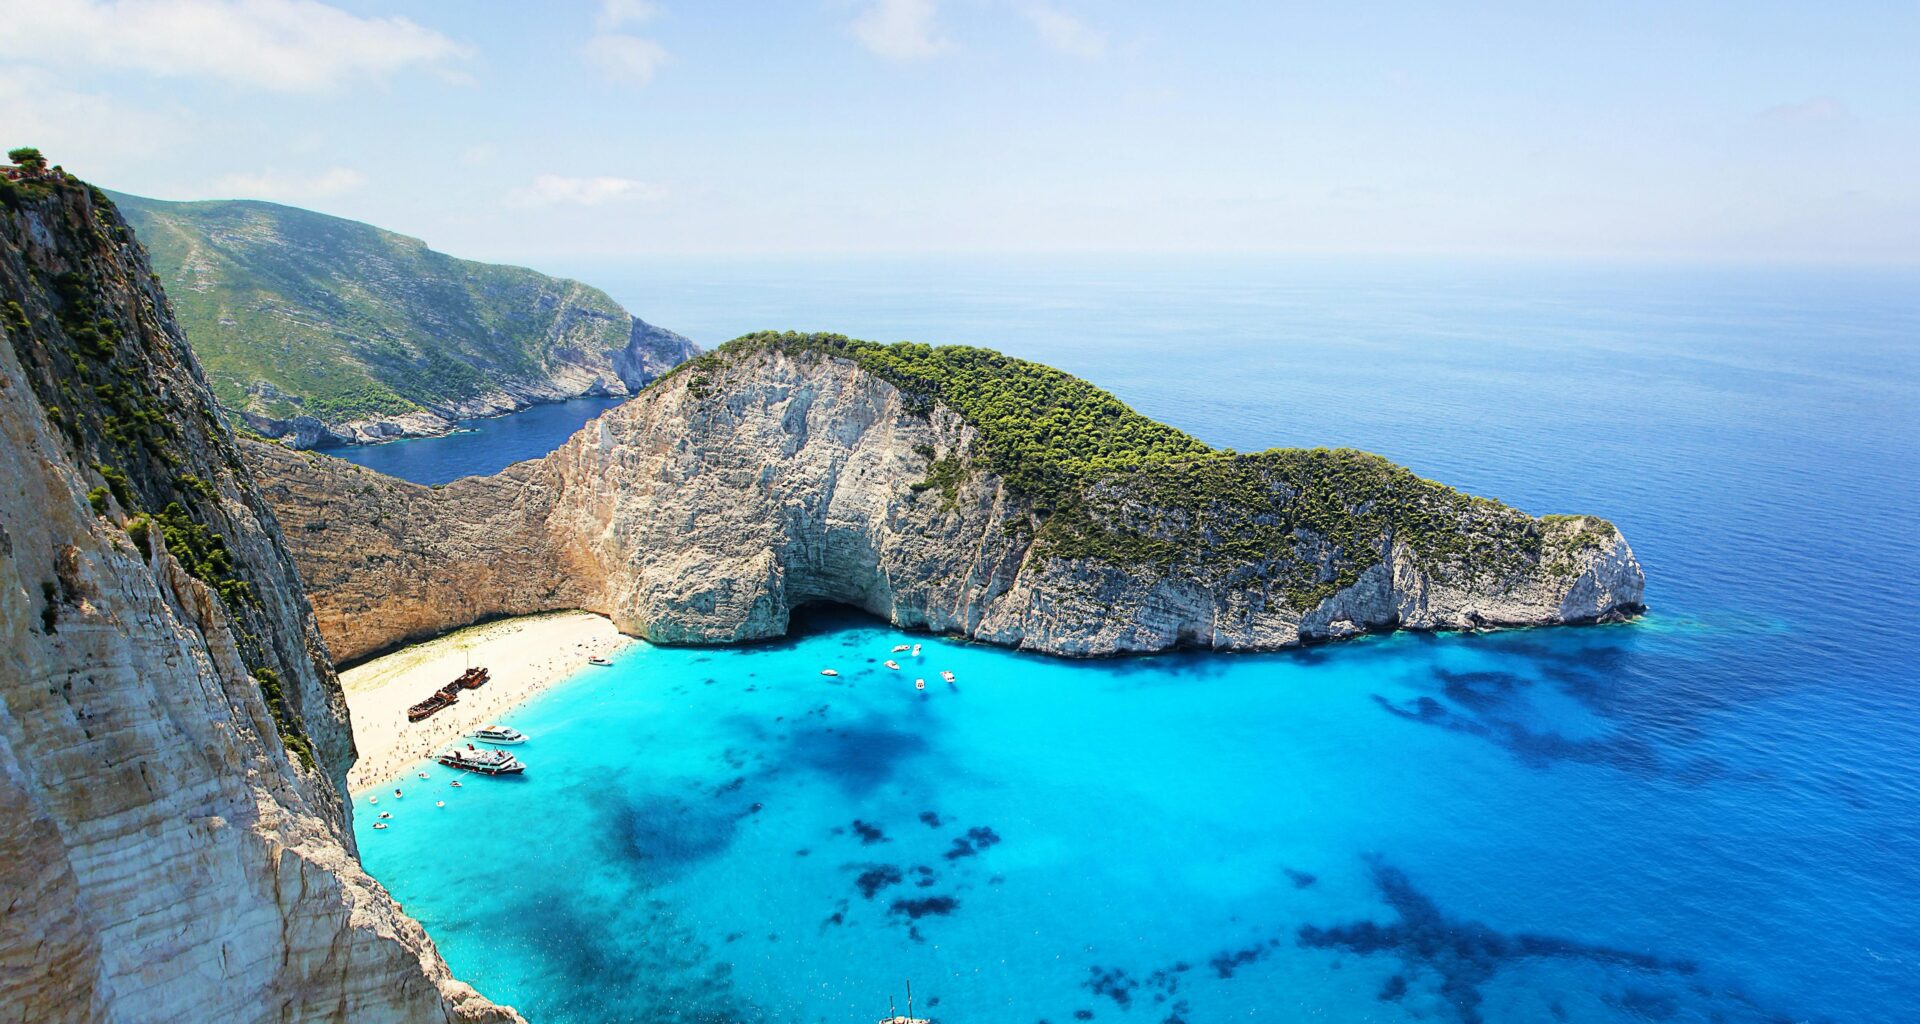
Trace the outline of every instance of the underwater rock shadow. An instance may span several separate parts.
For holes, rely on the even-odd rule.
[[[1297,944],[1303,948],[1339,950],[1365,956],[1381,954],[1399,957],[1404,967],[1381,992],[1382,1000],[1397,1001],[1407,992],[1409,979],[1425,976],[1437,980],[1437,991],[1462,1024],[1482,1024],[1483,987],[1499,972],[1525,960],[1573,960],[1632,972],[1639,976],[1693,976],[1698,970],[1696,963],[1555,936],[1522,932],[1502,933],[1482,923],[1449,917],[1400,870],[1371,856],[1371,878],[1396,919],[1387,923],[1364,921],[1331,927],[1303,926],[1297,930]]]

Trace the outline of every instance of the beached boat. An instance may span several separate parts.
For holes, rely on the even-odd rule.
[[[466,734],[470,738],[496,744],[508,745],[524,743],[527,739],[525,735],[509,727],[497,724],[486,724],[473,729]]]
[[[434,760],[445,766],[484,775],[518,774],[524,771],[525,766],[510,753],[500,750],[475,748],[469,745],[464,748],[449,748],[436,755]]]
[[[475,689],[489,681],[490,675],[489,670],[483,667],[469,667],[454,682],[459,687],[465,689]]]
[[[613,663],[608,659],[599,655],[593,655],[588,658],[589,664],[605,667],[610,667]]]
[[[442,689],[425,700],[409,707],[407,717],[410,722],[419,722],[448,707],[457,702],[457,693],[449,693]]]

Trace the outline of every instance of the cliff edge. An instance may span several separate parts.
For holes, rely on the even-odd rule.
[[[34,160],[0,182],[0,481],[0,716],[0,1021],[516,1022],[521,1018],[454,980],[426,935],[357,864],[343,779],[354,754],[341,692],[286,547],[132,234],[102,194]]]
[[[1349,450],[1220,451],[1133,412],[1110,395],[1062,372],[981,349],[867,343],[829,335],[764,334],[739,339],[684,365],[626,404],[594,420],[549,457],[433,489],[409,484],[325,456],[250,443],[244,447],[283,523],[331,651],[344,661],[490,616],[570,608],[606,613],[623,631],[662,643],[730,643],[782,635],[794,607],[813,601],[844,602],[893,622],[1056,655],[1091,656],[1171,649],[1264,650],[1394,628],[1468,629],[1599,621],[1638,613],[1645,580],[1626,540],[1608,521],[1586,516],[1535,516],[1425,480],[1376,456]]]

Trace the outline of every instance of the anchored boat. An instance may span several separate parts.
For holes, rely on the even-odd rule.
[[[877,1024],[933,1024],[930,1020],[912,1016],[913,1010],[913,1000],[910,981],[907,985],[907,1012],[904,1016],[894,1012],[893,999],[889,997],[889,1016],[878,1021]]]
[[[528,737],[514,729],[498,724],[488,724],[477,727],[466,734],[471,738],[495,744],[510,745],[524,743]]]
[[[444,766],[486,775],[518,774],[524,772],[525,766],[511,754],[501,750],[475,748],[470,745],[464,748],[450,748],[436,755],[435,760]]]

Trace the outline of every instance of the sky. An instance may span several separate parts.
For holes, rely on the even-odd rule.
[[[1100,252],[1414,254],[1715,261],[1920,263],[1920,2],[1432,2],[1172,3],[1156,0],[647,0],[363,3],[310,0],[0,0],[0,145],[35,145],[73,172],[111,188],[167,199],[264,198],[364,220],[466,257],[519,263],[717,255]]]

